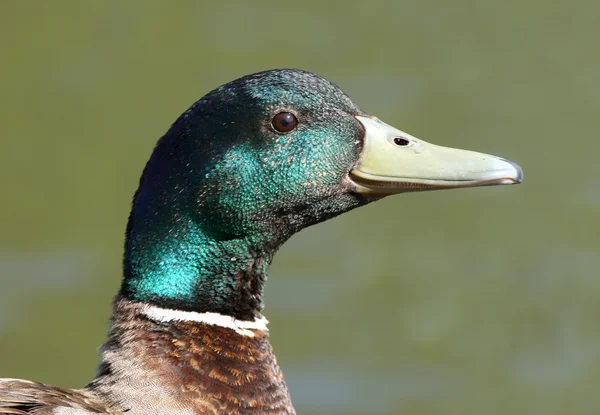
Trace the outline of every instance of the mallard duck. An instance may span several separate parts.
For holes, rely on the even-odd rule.
[[[418,191],[521,183],[523,175],[518,165],[505,159],[484,154],[433,145],[397,129],[364,112],[334,84],[314,74],[299,70],[273,70],[241,77],[210,92],[184,112],[158,142],[144,170],[133,202],[126,233],[122,286],[115,299],[111,330],[101,350],[102,361],[93,380],[82,389],[71,390],[23,380],[0,379],[0,414],[117,414],[138,415],[295,414],[290,397],[270,344],[266,320],[263,316],[263,288],[274,253],[289,237],[300,230],[389,195]]]

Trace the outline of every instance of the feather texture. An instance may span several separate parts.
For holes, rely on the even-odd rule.
[[[116,415],[124,413],[113,411],[99,399],[88,391],[82,390],[75,390],[51,386],[36,382],[14,379],[0,379],[0,414],[26,414],[47,415],[60,413],[77,415],[92,414],[112,414]]]

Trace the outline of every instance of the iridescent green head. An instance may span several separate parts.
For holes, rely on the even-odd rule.
[[[158,143],[146,167],[135,197],[128,227],[122,293],[129,299],[183,310],[226,314],[242,319],[252,319],[262,308],[261,296],[266,270],[276,249],[295,232],[388,194],[417,190],[517,182],[521,180],[520,169],[505,160],[481,154],[433,146],[395,129],[364,113],[335,85],[317,75],[297,70],[274,70],[247,76],[222,86],[206,95],[182,115]]]

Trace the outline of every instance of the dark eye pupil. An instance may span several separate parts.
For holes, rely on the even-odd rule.
[[[282,112],[274,116],[272,120],[272,124],[274,129],[280,132],[288,132],[297,127],[298,121],[294,114],[287,112]]]

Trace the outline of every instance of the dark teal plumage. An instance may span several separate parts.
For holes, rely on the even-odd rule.
[[[365,198],[345,191],[344,176],[359,156],[361,125],[352,115],[364,114],[341,90],[327,80],[303,71],[281,70],[250,75],[216,89],[197,102],[178,119],[159,142],[145,170],[134,202],[127,233],[124,280],[122,292],[127,298],[190,311],[213,311],[243,319],[252,319],[262,309],[261,286],[275,251],[286,239],[299,230],[365,203]],[[287,134],[278,133],[269,125],[273,114],[284,109],[294,112],[301,121],[297,129]],[[239,284],[240,276],[252,267],[252,275],[244,276],[255,284]]]

